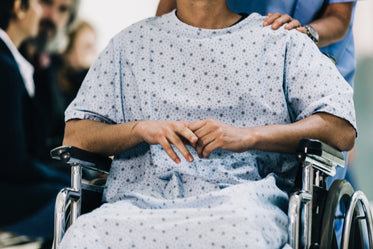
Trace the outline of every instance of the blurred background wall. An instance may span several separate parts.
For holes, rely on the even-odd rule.
[[[356,145],[356,157],[351,165],[356,187],[363,190],[367,194],[369,199],[373,202],[373,0],[360,0],[357,5],[354,28],[357,57],[357,69],[355,83],[355,102],[357,113],[357,118],[359,130],[359,134]],[[111,38],[122,29],[130,25],[135,22],[148,17],[154,16],[157,6],[159,0],[138,0],[134,1],[126,0],[82,0],[81,11],[81,18],[87,20],[95,26],[98,32],[98,46],[99,50],[103,49]]]
[[[357,187],[363,190],[371,201],[373,200],[373,0],[360,0],[357,5],[354,29],[356,50],[357,54],[357,68],[355,80],[355,95],[354,95],[359,133],[356,145],[356,159],[352,166],[352,171],[355,175],[356,183]]]
[[[80,13],[80,17],[94,25],[98,32],[99,39],[98,42],[98,47],[100,51],[106,46],[110,39],[112,37],[124,28],[136,22],[148,17],[154,16],[159,0],[138,0],[134,1],[130,0],[81,0]]]

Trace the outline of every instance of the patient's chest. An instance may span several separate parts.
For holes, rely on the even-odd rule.
[[[141,107],[142,116],[151,119],[182,120],[193,121],[208,118],[213,118],[229,124],[241,127],[290,122],[283,89],[283,52],[278,50],[278,46],[260,42],[269,38],[240,33],[233,35],[226,35],[214,36],[203,39],[185,37],[176,39],[172,36],[152,36],[141,44],[136,56],[129,56],[127,67],[122,68],[128,71],[125,75],[133,75],[122,87],[127,96],[125,108],[130,106],[133,100]],[[128,108],[125,113],[132,113]]]

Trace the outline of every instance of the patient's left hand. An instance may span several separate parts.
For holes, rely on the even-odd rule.
[[[193,131],[198,138],[198,142],[196,143],[195,148],[200,158],[208,158],[212,151],[216,149],[222,149],[234,152],[243,152],[249,149],[248,143],[251,142],[247,140],[247,136],[243,136],[244,128],[239,128],[211,119],[206,119],[193,122],[188,125],[188,128]]]

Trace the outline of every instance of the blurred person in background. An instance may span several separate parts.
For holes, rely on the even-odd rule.
[[[23,41],[38,34],[38,28],[42,10],[39,0],[0,0],[0,73],[1,77],[0,92],[0,105],[3,106],[1,128],[5,132],[1,140],[1,162],[0,192],[2,200],[0,207],[0,247],[9,247],[19,244],[32,243],[36,242],[41,247],[50,247],[53,231],[53,218],[54,204],[56,195],[61,188],[69,184],[70,177],[38,161],[40,149],[43,145],[40,123],[41,119],[39,106],[35,96],[35,87],[33,79],[34,67],[19,53],[18,48]],[[18,235],[24,235],[29,237],[22,237]]]
[[[98,55],[97,46],[97,34],[95,28],[88,22],[81,20],[74,23],[67,33],[67,43],[66,47],[62,53],[55,53],[52,57],[56,76],[55,89],[53,97],[54,104],[60,108],[57,109],[58,113],[54,113],[55,117],[55,121],[54,125],[59,128],[55,134],[55,143],[51,144],[59,147],[62,143],[61,141],[64,129],[60,127],[64,125],[64,111],[70,103],[75,97],[90,67]],[[91,171],[83,169],[84,179],[92,179],[101,177],[102,175]]]
[[[42,113],[43,127],[41,128],[44,132],[44,147],[39,154],[43,161],[50,162],[49,151],[53,148],[62,144],[62,140],[64,128],[64,106],[59,100],[59,93],[57,77],[57,72],[61,65],[57,49],[69,29],[74,23],[77,17],[79,4],[79,0],[40,0],[42,8],[42,15],[37,36],[24,42],[20,49],[22,53],[31,63],[35,69],[34,77],[35,85],[35,97],[42,107]]]
[[[69,103],[74,99],[89,68],[96,58],[98,54],[97,47],[97,34],[95,28],[89,23],[85,21],[79,21],[68,33],[68,42],[65,50],[61,55],[61,66],[58,71],[57,77],[58,83],[59,97],[58,101],[60,101],[64,109],[66,109]]]

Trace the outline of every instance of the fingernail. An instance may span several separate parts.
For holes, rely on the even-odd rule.
[[[178,157],[176,160],[175,158],[175,163],[179,164],[181,161]]]
[[[194,158],[192,156],[188,156],[188,160],[189,162],[193,162]]]

